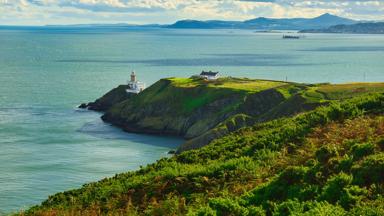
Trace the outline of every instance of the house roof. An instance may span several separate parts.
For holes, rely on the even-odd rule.
[[[205,76],[216,76],[219,72],[206,71],[202,71],[200,75]]]

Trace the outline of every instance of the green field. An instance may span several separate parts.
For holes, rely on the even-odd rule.
[[[318,87],[317,91],[320,93],[324,94],[325,98],[330,99],[342,99],[349,98],[367,93],[380,92],[384,92],[384,83],[350,83],[348,84],[334,84],[322,85]]]
[[[190,88],[199,86],[203,85],[210,88],[225,88],[234,90],[238,90],[250,92],[256,92],[271,88],[279,87],[288,83],[278,81],[274,81],[262,80],[242,78],[227,77],[223,77],[216,80],[206,80],[199,78],[169,78],[168,80],[172,81],[173,85],[179,87]]]

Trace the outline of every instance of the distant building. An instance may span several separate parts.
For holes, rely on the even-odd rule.
[[[199,76],[205,79],[211,80],[215,80],[219,78],[219,72],[206,71],[202,71]]]
[[[135,72],[133,71],[131,74],[130,79],[131,77],[130,81],[127,82],[128,88],[126,90],[127,93],[139,93],[145,89],[145,83],[137,81]]]

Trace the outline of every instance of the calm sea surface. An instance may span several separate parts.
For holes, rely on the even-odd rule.
[[[0,29],[0,211],[5,212],[17,210],[39,203],[49,195],[61,191],[80,187],[82,184],[125,171],[132,170],[166,156],[167,151],[178,146],[182,140],[124,133],[102,122],[99,113],[74,109],[81,102],[92,101],[117,85],[126,82],[131,70],[136,70],[139,79],[150,85],[160,78],[174,76],[187,77],[205,70],[219,70],[224,76],[241,76],[255,78],[285,80],[301,82],[329,82],[384,81],[384,35],[346,35],[308,34],[300,40],[283,40],[280,33],[255,33],[251,31],[229,30],[191,30],[139,29],[128,30],[116,29],[58,29],[54,30],[26,28],[27,29]]]

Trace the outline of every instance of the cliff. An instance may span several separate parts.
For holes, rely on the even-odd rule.
[[[131,93],[127,93],[126,90],[128,86],[126,85],[121,85],[113,89],[98,99],[93,102],[87,103],[83,103],[78,107],[81,108],[85,108],[90,110],[99,111],[106,111],[114,105],[115,105],[123,101],[133,97],[136,94]]]
[[[275,81],[228,77],[212,81],[208,81],[198,78],[169,78],[160,80],[139,94],[126,94],[124,86],[120,86],[92,103],[88,104],[89,109],[106,111],[102,119],[119,127],[129,132],[178,136],[185,138],[186,142],[179,147],[177,153],[202,147],[214,140],[238,129],[258,123],[289,116],[302,112],[314,109],[321,105],[326,105],[331,101],[351,97],[362,93],[376,91],[381,88],[380,83],[373,87],[362,86],[358,84],[351,84],[346,86],[325,84],[313,85]],[[337,95],[340,88],[346,88],[342,91],[349,94]],[[328,96],[335,94],[338,96]]]

